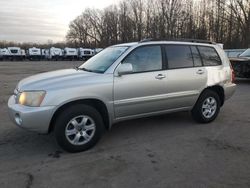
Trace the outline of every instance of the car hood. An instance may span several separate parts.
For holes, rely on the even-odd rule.
[[[60,88],[73,87],[77,85],[82,85],[82,84],[94,81],[96,77],[103,75],[101,74],[93,73],[80,70],[72,69],[63,69],[65,70],[60,70],[43,73],[28,77],[24,79],[19,82],[17,87],[18,91],[37,90],[44,90],[46,91]]]

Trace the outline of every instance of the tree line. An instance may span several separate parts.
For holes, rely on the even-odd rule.
[[[0,41],[0,48],[15,47],[19,47],[23,49],[27,49],[29,48],[36,47],[44,49],[49,48],[53,46],[54,47],[63,48],[67,46],[72,47],[73,47],[73,44],[65,42],[58,42],[54,43],[53,41],[49,41],[46,43],[40,44],[42,43],[36,43],[28,42],[30,43],[25,42],[21,43],[22,42],[17,43],[19,42],[5,41]]]
[[[73,20],[69,25],[69,29],[66,36],[67,42],[76,46],[97,47],[104,47],[119,43],[139,41],[146,38],[150,38],[162,40],[168,40],[182,38],[201,39],[208,40],[224,44],[225,48],[245,48],[250,47],[250,0],[162,0],[124,0],[116,4],[103,9],[85,9],[83,13]]]
[[[147,38],[151,38],[159,40],[167,40],[183,38],[208,40],[224,44],[224,48],[246,48],[250,47],[250,0],[121,0],[118,4],[112,5],[102,9],[92,9],[88,8],[83,11],[83,13],[70,22],[65,42],[59,42],[55,43],[49,40],[48,42],[43,44],[29,43],[19,43],[4,41],[0,41],[0,48],[12,46],[18,46],[25,49],[35,46],[41,48],[48,48],[52,46],[62,48],[67,47],[88,47],[92,48],[101,47],[106,47],[114,44],[127,42],[138,41]]]

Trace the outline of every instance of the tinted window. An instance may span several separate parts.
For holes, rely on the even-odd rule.
[[[191,51],[189,46],[173,45],[169,45],[167,46],[166,47],[166,51],[168,62],[168,68],[171,69],[178,68],[182,68],[193,67],[193,60]]]
[[[213,66],[222,65],[221,60],[214,48],[208,47],[199,46],[198,48],[200,52],[203,62],[204,66]]]
[[[197,67],[202,66],[202,63],[200,55],[196,47],[195,46],[191,46],[192,55],[193,55],[194,66]]]
[[[161,47],[159,46],[147,46],[143,47],[140,47],[131,52],[124,60],[123,63],[128,63],[132,64],[133,68],[133,72],[137,73],[140,72],[153,71],[162,69],[162,62]]]

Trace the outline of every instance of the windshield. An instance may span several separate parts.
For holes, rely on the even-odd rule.
[[[109,47],[99,53],[87,61],[82,65],[78,68],[80,69],[84,69],[83,70],[92,72],[103,73],[122,55],[128,48],[129,47]]]
[[[250,49],[248,49],[239,56],[241,57],[250,57]]]

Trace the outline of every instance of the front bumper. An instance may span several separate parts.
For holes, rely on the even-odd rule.
[[[37,107],[29,107],[18,104],[16,104],[14,96],[10,96],[8,103],[9,115],[10,118],[18,127],[43,134],[44,134],[48,133],[50,122],[55,111],[55,106]]]

